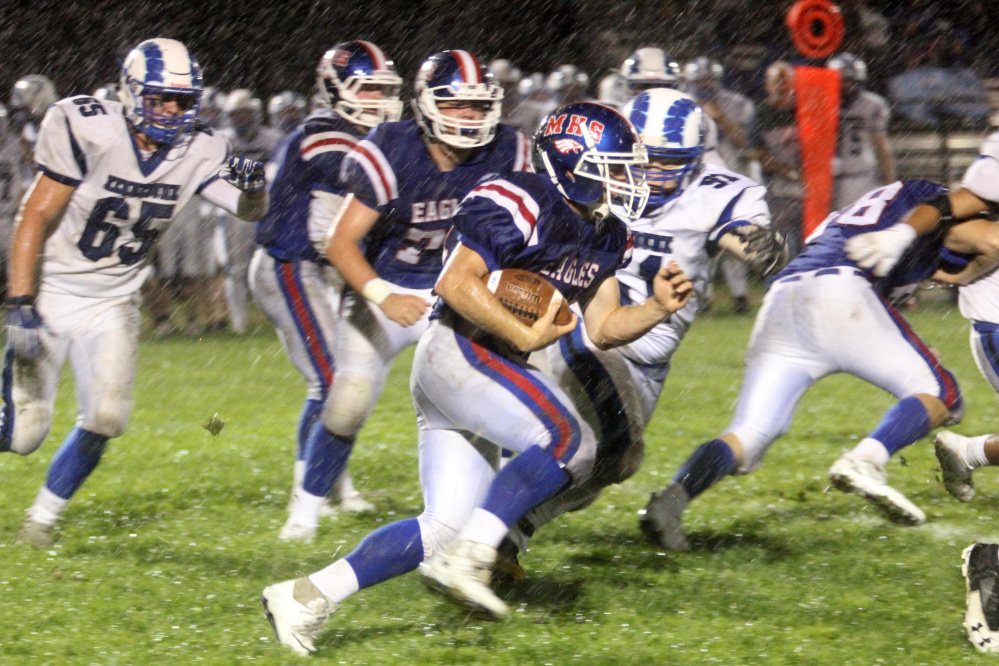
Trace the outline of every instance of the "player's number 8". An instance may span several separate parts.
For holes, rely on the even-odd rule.
[[[106,220],[112,213],[116,219],[129,220],[129,204],[121,197],[106,197],[98,200],[88,219],[87,224],[77,244],[83,255],[91,261],[98,261],[111,255],[121,231],[120,227]],[[133,237],[141,244],[136,248],[124,244],[118,251],[119,258],[124,265],[134,265],[142,259],[154,243],[159,234],[159,230],[149,228],[150,222],[155,219],[171,219],[175,205],[143,201],[140,208],[139,219],[132,228]]]

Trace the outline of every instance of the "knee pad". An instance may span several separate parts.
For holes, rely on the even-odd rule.
[[[335,378],[322,413],[323,424],[328,431],[340,437],[352,438],[356,436],[368,417],[373,399],[373,388],[369,379],[363,375],[353,374],[339,374]]]
[[[130,398],[122,396],[104,396],[100,399],[94,414],[85,414],[81,426],[85,430],[110,438],[115,438],[121,436],[127,427],[132,403]]]
[[[734,474],[739,475],[751,473],[759,467],[771,443],[787,432],[787,428],[782,428],[775,432],[766,432],[759,429],[744,426],[726,431],[738,437],[742,447],[743,460],[735,469]]]
[[[452,526],[422,514],[417,518],[420,527],[425,559],[429,558],[435,554],[444,550],[457,536],[459,526]]]
[[[52,408],[42,405],[30,405],[16,409],[13,430],[10,447],[11,451],[21,455],[28,455],[37,450],[46,439],[51,427],[52,419]]]

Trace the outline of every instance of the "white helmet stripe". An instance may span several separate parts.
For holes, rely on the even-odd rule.
[[[463,50],[452,50],[451,52],[456,59],[461,69],[463,78],[467,83],[476,84],[484,83],[481,78],[479,64],[473,55],[467,51]]]
[[[386,56],[379,46],[367,41],[358,40],[367,50],[375,65],[375,69],[380,71],[388,69]]]

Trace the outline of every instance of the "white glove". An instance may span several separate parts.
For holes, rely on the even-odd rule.
[[[857,235],[847,240],[844,247],[848,256],[859,267],[863,269],[871,269],[875,276],[882,277],[888,274],[894,267],[918,234],[913,227],[903,223],[898,223],[886,229]]]

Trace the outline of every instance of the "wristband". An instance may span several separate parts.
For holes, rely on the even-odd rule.
[[[393,293],[388,283],[384,280],[380,278],[374,278],[366,282],[361,292],[364,297],[369,301],[379,306],[385,301],[387,297]]]
[[[6,305],[16,307],[26,305],[34,305],[36,300],[34,295],[27,294],[21,296],[6,298]]]

